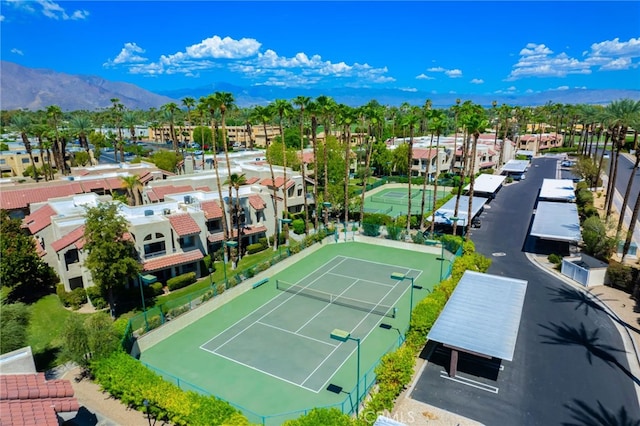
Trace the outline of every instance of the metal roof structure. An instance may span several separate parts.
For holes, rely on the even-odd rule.
[[[499,175],[481,174],[475,179],[474,186],[474,193],[487,193],[492,194],[496,192],[501,186],[506,179],[506,176]],[[464,188],[465,192],[470,190],[470,184]]]
[[[456,217],[454,213],[455,211],[456,197],[453,197],[435,212],[435,223],[447,224],[448,225],[453,225],[452,217]],[[461,196],[460,199],[457,217],[459,217],[458,226],[466,226],[469,222],[468,217],[469,196]],[[472,219],[480,212],[489,199],[486,198],[474,196],[472,202]]]
[[[571,202],[575,201],[575,190],[573,181],[569,179],[552,179],[544,178],[541,189],[539,194],[538,199],[542,200]]]
[[[462,351],[498,358],[503,360],[512,361],[516,343],[527,285],[527,281],[495,275],[466,271],[429,333],[428,339]]]
[[[569,242],[577,242],[581,240],[581,234],[580,223],[576,204],[572,203],[562,203],[546,201],[538,201],[535,213],[534,220],[531,228],[530,235],[544,239],[551,240]]]
[[[502,173],[524,173],[529,165],[531,163],[527,160],[509,160],[503,167],[501,170]]]

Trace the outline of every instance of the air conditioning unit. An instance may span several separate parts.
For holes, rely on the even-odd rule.
[[[144,213],[145,216],[152,216],[154,215],[154,211],[152,210],[145,210]]]
[[[186,195],[185,197],[184,195],[184,203],[187,204],[191,204],[192,202],[192,197],[190,195]]]
[[[165,215],[169,215],[171,214],[171,210],[169,208],[165,208],[164,210],[163,208],[163,214]]]

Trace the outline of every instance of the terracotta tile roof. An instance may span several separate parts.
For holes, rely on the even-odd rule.
[[[25,188],[14,190],[3,190],[0,194],[0,208],[8,210],[21,209],[27,208],[31,203],[44,202],[52,198],[62,197],[80,194],[84,192],[81,186],[77,183],[67,183],[54,185],[52,184],[42,183],[42,187],[32,188]]]
[[[166,195],[193,191],[192,187],[188,185],[179,186],[167,185],[169,186],[164,186],[152,188],[149,189],[148,194],[150,201],[163,201]]]
[[[209,192],[210,190],[211,189],[207,186],[203,186],[195,188],[196,191]]]
[[[143,185],[152,180],[153,179],[153,175],[151,172],[147,171],[144,172],[139,175],[139,180]]]
[[[41,258],[43,258],[47,253],[47,252],[38,241],[35,241],[36,254]]]
[[[46,380],[43,372],[34,374],[22,374],[0,375],[0,425],[32,425],[59,426],[58,419],[56,413],[61,412],[74,412],[79,410],[78,401],[73,397],[74,393],[71,383],[67,380]]]
[[[284,183],[284,178],[279,176],[275,178],[275,187],[277,188],[281,187]],[[273,187],[272,180],[269,178],[265,178],[259,183],[265,186]],[[288,188],[295,184],[296,183],[292,180],[287,180],[286,188]]]
[[[223,213],[220,205],[217,200],[209,200],[201,202],[200,207],[203,211],[207,220],[213,219],[222,218]]]
[[[117,177],[113,177],[105,180],[106,184],[106,189],[110,189],[112,190],[125,188],[125,184],[123,180],[121,178]]]
[[[207,240],[212,243],[217,242],[223,241],[224,240],[224,236],[223,232],[219,232],[217,233],[208,235]]]
[[[256,226],[246,227],[243,229],[243,235],[247,236],[248,235],[252,235],[266,232],[267,230],[266,226],[261,225],[260,226]],[[237,238],[237,231],[235,228],[232,232],[232,238]]]
[[[79,181],[79,182],[85,192],[91,192],[94,190],[104,190],[108,188],[108,186],[105,180],[106,179],[89,179],[91,180],[87,180]]]
[[[246,180],[246,184],[249,185],[253,184],[259,181],[261,179],[259,178],[254,176],[254,177],[249,178]]]
[[[27,227],[32,234],[37,233],[51,224],[51,217],[58,214],[51,206],[47,204],[24,218],[22,227]]]
[[[486,162],[480,163],[479,167],[483,168],[490,167],[495,165],[495,162],[493,161],[490,161]]]
[[[437,156],[437,149],[436,149],[435,149],[413,148],[413,158],[416,159],[431,159]]]
[[[266,203],[264,201],[259,195],[254,194],[247,197],[249,198],[249,202],[250,206],[256,210],[261,210],[265,208],[266,207]]]
[[[151,259],[143,264],[143,271],[150,272],[159,270],[174,266],[191,263],[201,260],[204,256],[200,250],[192,250],[188,252],[173,254],[159,257]]]
[[[314,156],[313,152],[306,152],[301,155],[300,155],[298,151],[298,156],[304,164],[309,164],[314,163]]]
[[[200,233],[200,228],[194,219],[188,214],[171,214],[168,218],[172,226],[180,238],[181,237]]]
[[[52,248],[56,253],[72,244],[76,243],[76,248],[80,249],[85,245],[84,236],[84,231],[85,227],[86,226],[82,225],[72,231],[62,238],[55,241],[50,244]]]

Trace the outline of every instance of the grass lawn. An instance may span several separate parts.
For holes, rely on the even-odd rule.
[[[28,329],[28,335],[27,342],[31,347],[36,363],[37,371],[44,371],[67,360],[61,359],[60,353],[62,341],[61,335],[66,319],[71,315],[84,315],[67,310],[62,304],[56,294],[51,294],[40,299],[30,306],[31,317]]]

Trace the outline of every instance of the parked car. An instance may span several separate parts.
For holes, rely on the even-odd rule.
[[[570,160],[565,160],[561,162],[561,166],[564,167],[573,167],[575,164],[575,162]]]
[[[471,222],[471,227],[477,229],[481,228],[481,219],[478,217],[474,217]]]

